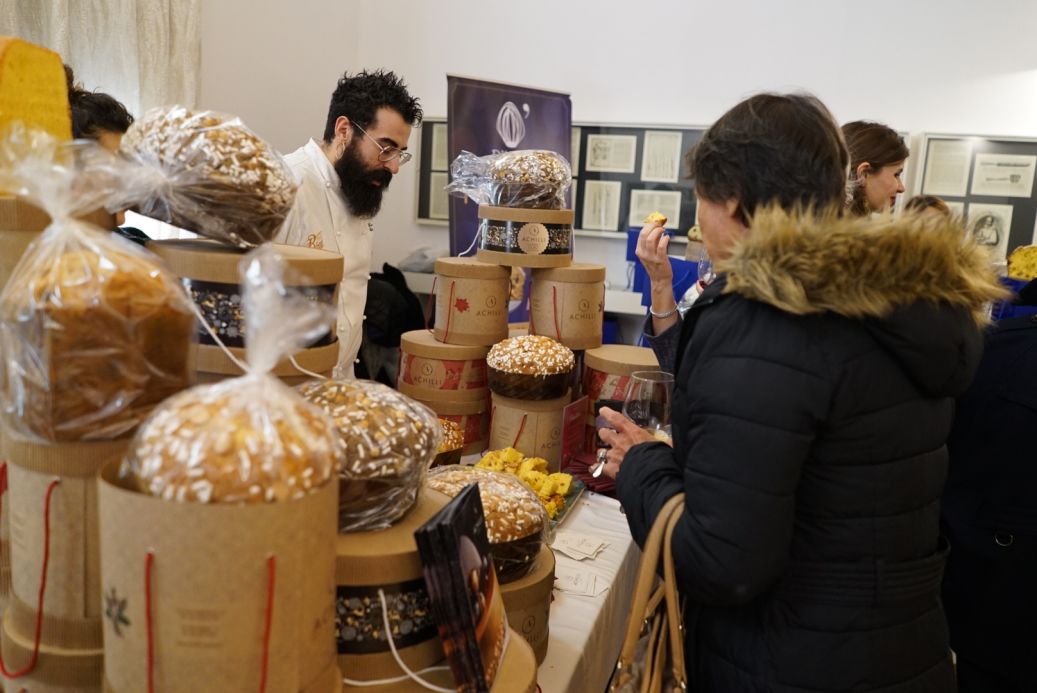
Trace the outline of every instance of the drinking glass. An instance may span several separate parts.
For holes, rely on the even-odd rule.
[[[638,371],[631,375],[622,412],[637,425],[663,442],[671,442],[671,410],[674,378],[672,374],[664,371]]]

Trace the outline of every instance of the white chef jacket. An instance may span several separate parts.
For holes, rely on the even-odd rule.
[[[340,179],[318,143],[312,139],[308,143],[285,157],[299,184],[295,202],[289,220],[276,237],[276,242],[337,252],[343,256],[344,271],[339,290],[337,320],[337,334],[339,342],[339,360],[334,372],[335,377],[352,378],[362,339],[364,313],[373,249],[373,225],[368,221],[357,218],[349,211],[340,187]]]

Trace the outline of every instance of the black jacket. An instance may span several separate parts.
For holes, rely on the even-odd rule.
[[[630,449],[616,483],[634,538],[643,541],[659,508],[673,493],[686,492],[686,509],[671,544],[683,593],[691,602],[686,647],[692,668],[690,689],[703,692],[768,691],[953,691],[954,683],[939,587],[945,552],[939,539],[939,502],[948,463],[944,444],[951,426],[955,397],[965,389],[980,357],[982,303],[999,293],[985,255],[962,244],[957,229],[925,230],[918,222],[802,221],[779,214],[757,218],[749,237],[720,268],[723,273],[686,315],[678,356],[673,413],[674,447],[646,443]]]
[[[989,337],[981,365],[969,390],[960,399],[949,443],[950,470],[942,507],[943,526],[953,548],[945,574],[943,595],[950,628],[952,646],[960,658],[998,678],[1014,682],[1018,691],[1037,691],[1037,542],[1037,462],[1034,445],[1037,428],[1037,320],[1037,316],[1004,321]]]

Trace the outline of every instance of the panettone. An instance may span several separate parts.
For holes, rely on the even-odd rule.
[[[22,260],[0,298],[0,318],[3,322],[5,406],[15,429],[26,435],[52,441],[114,439],[130,433],[156,404],[188,386],[191,380],[190,352],[195,320],[190,303],[176,279],[136,246],[121,243],[98,231],[77,230],[79,245],[63,239],[64,230],[53,227]]]
[[[665,226],[668,220],[666,216],[657,211],[654,211],[645,217],[644,222],[646,224],[652,224],[656,226]]]
[[[464,445],[464,432],[458,422],[442,418],[438,419],[442,432],[442,438],[431,466],[437,467],[445,465],[458,464],[461,458]]]
[[[297,389],[303,398],[322,409],[332,417],[346,453],[339,470],[340,488],[339,531],[364,531],[386,528],[409,511],[416,499],[425,471],[436,454],[441,434],[435,414],[425,406],[384,385],[370,381],[348,381],[327,380],[306,382]]]
[[[503,396],[528,400],[554,399],[565,395],[568,385],[569,375],[575,364],[574,353],[569,348],[546,336],[534,335],[523,335],[503,340],[492,347],[487,356],[488,379],[489,387],[493,392]]]
[[[293,391],[265,373],[192,388],[168,400],[141,426],[124,462],[122,473],[138,490],[170,501],[208,503],[256,503],[284,501],[299,498],[324,486],[333,476],[342,453],[332,423],[324,413],[297,397]]]
[[[492,184],[491,204],[506,207],[540,208],[559,209],[564,206],[564,195],[572,181],[570,167],[564,159],[553,152],[544,150],[523,150],[503,153],[492,160],[489,167],[489,173]]]
[[[546,513],[536,493],[515,476],[477,467],[455,465],[436,468],[429,473],[426,483],[429,488],[454,498],[468,484],[478,483],[486,522],[486,529],[499,581],[503,583],[522,577],[529,571],[545,539],[548,525]]]
[[[446,419],[438,419],[440,425],[442,430],[442,438],[437,451],[441,453],[457,450],[463,447],[464,441],[464,437],[463,432],[457,423]]]
[[[180,106],[152,109],[133,124],[122,139],[120,150],[131,158],[158,171],[161,182],[136,201],[136,208],[142,213],[221,241],[242,247],[252,247],[271,240],[284,222],[294,202],[296,185],[287,165],[274,149],[254,134],[239,119],[210,112],[195,112]]]

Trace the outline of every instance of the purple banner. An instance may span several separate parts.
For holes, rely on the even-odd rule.
[[[542,149],[561,153],[567,160],[571,151],[571,100],[568,94],[546,90],[448,75],[448,154],[451,162],[464,150],[481,156],[498,152],[527,149]],[[454,257],[471,249],[478,229],[477,205],[466,199],[450,197],[450,252]],[[514,322],[528,319],[524,298],[528,293],[529,270],[524,277],[513,276],[514,291],[512,296],[510,318]],[[525,285],[521,296],[515,285]]]

